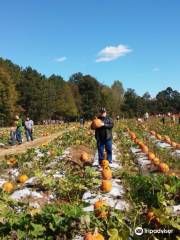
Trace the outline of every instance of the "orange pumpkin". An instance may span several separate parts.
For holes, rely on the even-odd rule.
[[[149,160],[153,160],[155,158],[155,154],[151,152],[148,153],[148,158]]]
[[[92,121],[92,127],[96,129],[96,128],[100,128],[102,125],[102,121],[100,119],[96,118]]]
[[[177,147],[175,148],[180,150],[180,144],[177,144],[176,146]]]
[[[157,167],[160,163],[160,159],[156,157],[153,159],[153,162]]]
[[[166,173],[169,171],[169,166],[165,163],[160,163],[158,167],[161,172]]]
[[[156,138],[159,140],[162,140],[162,136],[160,134],[156,134]]]
[[[136,144],[139,144],[140,140],[136,138],[134,141]]]
[[[169,137],[168,136],[164,136],[164,141],[169,144],[171,144],[171,141]]]
[[[26,175],[21,175],[20,177],[19,175],[18,182],[23,183],[24,183],[28,180],[28,176]]]
[[[103,167],[102,174],[102,178],[105,180],[111,180],[112,178],[112,172],[110,168],[108,167],[104,168]]]
[[[105,168],[109,166],[109,161],[107,160],[102,160],[101,164],[103,168]]]
[[[104,209],[107,205],[105,200],[99,200],[95,202],[94,207],[95,215],[100,218],[106,218],[108,213],[105,209]]]
[[[112,182],[109,180],[102,180],[102,182],[101,187],[102,191],[106,192],[110,192],[112,189]]]
[[[86,233],[85,238],[84,236],[84,240],[104,240],[104,237],[99,233],[93,233],[95,234],[90,233]]]
[[[14,186],[13,183],[9,182],[5,182],[3,185],[3,191],[9,193],[10,193],[14,190]]]
[[[141,148],[143,152],[144,153],[148,153],[148,151],[149,151],[147,146],[146,145],[142,145],[144,146],[141,146]]]
[[[148,220],[150,220],[150,221],[154,218],[155,218],[154,212],[150,211],[148,211],[147,216]]]
[[[134,140],[136,139],[136,134],[134,132],[130,132],[131,139]]]
[[[176,148],[177,145],[176,142],[171,142],[171,146],[175,148]]]
[[[15,158],[9,158],[11,159],[7,160],[7,164],[11,166],[15,165],[17,161]]]
[[[88,161],[89,158],[88,153],[84,152],[83,151],[80,157],[80,160],[84,162],[87,161]]]

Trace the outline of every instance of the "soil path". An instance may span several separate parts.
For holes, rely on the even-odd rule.
[[[51,141],[57,137],[62,134],[62,131],[58,131],[60,132],[52,134],[51,135],[35,139],[34,141],[30,142],[25,142],[21,145],[17,145],[15,146],[9,147],[6,149],[0,149],[0,160],[4,159],[7,155],[14,154],[18,154],[26,152],[27,150],[28,149],[36,147],[44,143],[45,142],[49,142]]]

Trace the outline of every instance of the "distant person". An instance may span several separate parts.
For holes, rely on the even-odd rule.
[[[15,117],[15,122],[14,123],[16,127],[16,133],[15,131],[16,137],[16,141],[17,139],[18,144],[22,144],[22,139],[23,125],[22,119],[17,115]]]
[[[165,116],[163,115],[162,119],[162,123],[165,124]]]
[[[26,117],[25,124],[25,132],[27,141],[31,140],[32,142],[33,140],[33,128],[34,124],[33,120],[32,120],[28,117]]]
[[[117,121],[119,121],[120,117],[119,118],[119,114],[116,118]]]
[[[100,110],[100,114],[98,118],[102,121],[102,125],[98,128],[95,129],[95,139],[96,137],[98,151],[99,165],[101,165],[101,163],[104,158],[104,147],[105,147],[107,154],[107,159],[111,165],[112,161],[112,129],[114,125],[112,119],[107,116],[107,113],[105,108],[101,108]],[[93,129],[93,127],[91,124],[91,128]]]
[[[14,146],[16,143],[16,128],[13,126],[10,131],[9,139],[8,143],[12,146]]]
[[[81,116],[79,121],[80,123],[80,127],[83,127],[84,123],[84,118],[82,117]]]
[[[176,118],[174,113],[171,117],[172,124],[173,123],[177,122],[176,121]]]
[[[143,123],[143,119],[141,118],[137,118],[138,123]]]
[[[147,111],[144,115],[144,121],[147,121],[149,118],[149,113]]]

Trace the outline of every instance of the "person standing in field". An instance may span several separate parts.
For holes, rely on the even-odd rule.
[[[22,120],[17,114],[15,117],[15,122],[14,123],[16,127],[16,133],[15,131],[16,136],[16,140],[17,140],[19,144],[22,144],[22,139],[23,125]]]
[[[27,141],[31,140],[32,142],[33,140],[33,128],[34,124],[33,120],[31,120],[27,115],[25,123],[25,132]]]
[[[84,118],[82,117],[81,116],[79,122],[80,120],[80,127],[83,127],[84,123]]]
[[[98,128],[95,129],[95,139],[96,137],[98,151],[99,165],[101,165],[101,163],[104,158],[104,147],[107,153],[107,159],[111,165],[112,161],[112,129],[114,125],[112,119],[107,116],[107,113],[105,108],[101,108],[100,110],[100,114],[98,118],[99,119],[102,121],[102,125]],[[94,129],[92,124],[90,128]]]
[[[144,121],[148,120],[149,118],[149,113],[147,111],[144,115]]]

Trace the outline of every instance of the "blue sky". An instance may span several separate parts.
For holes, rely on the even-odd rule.
[[[31,66],[47,76],[54,74],[60,74],[66,81],[72,73],[79,72],[86,74],[90,74],[95,77],[104,84],[111,85],[114,80],[121,80],[125,88],[133,88],[141,95],[148,90],[154,96],[159,91],[169,86],[180,91],[180,0],[31,0],[27,1],[21,0],[0,0],[0,56],[9,59],[23,67]]]

